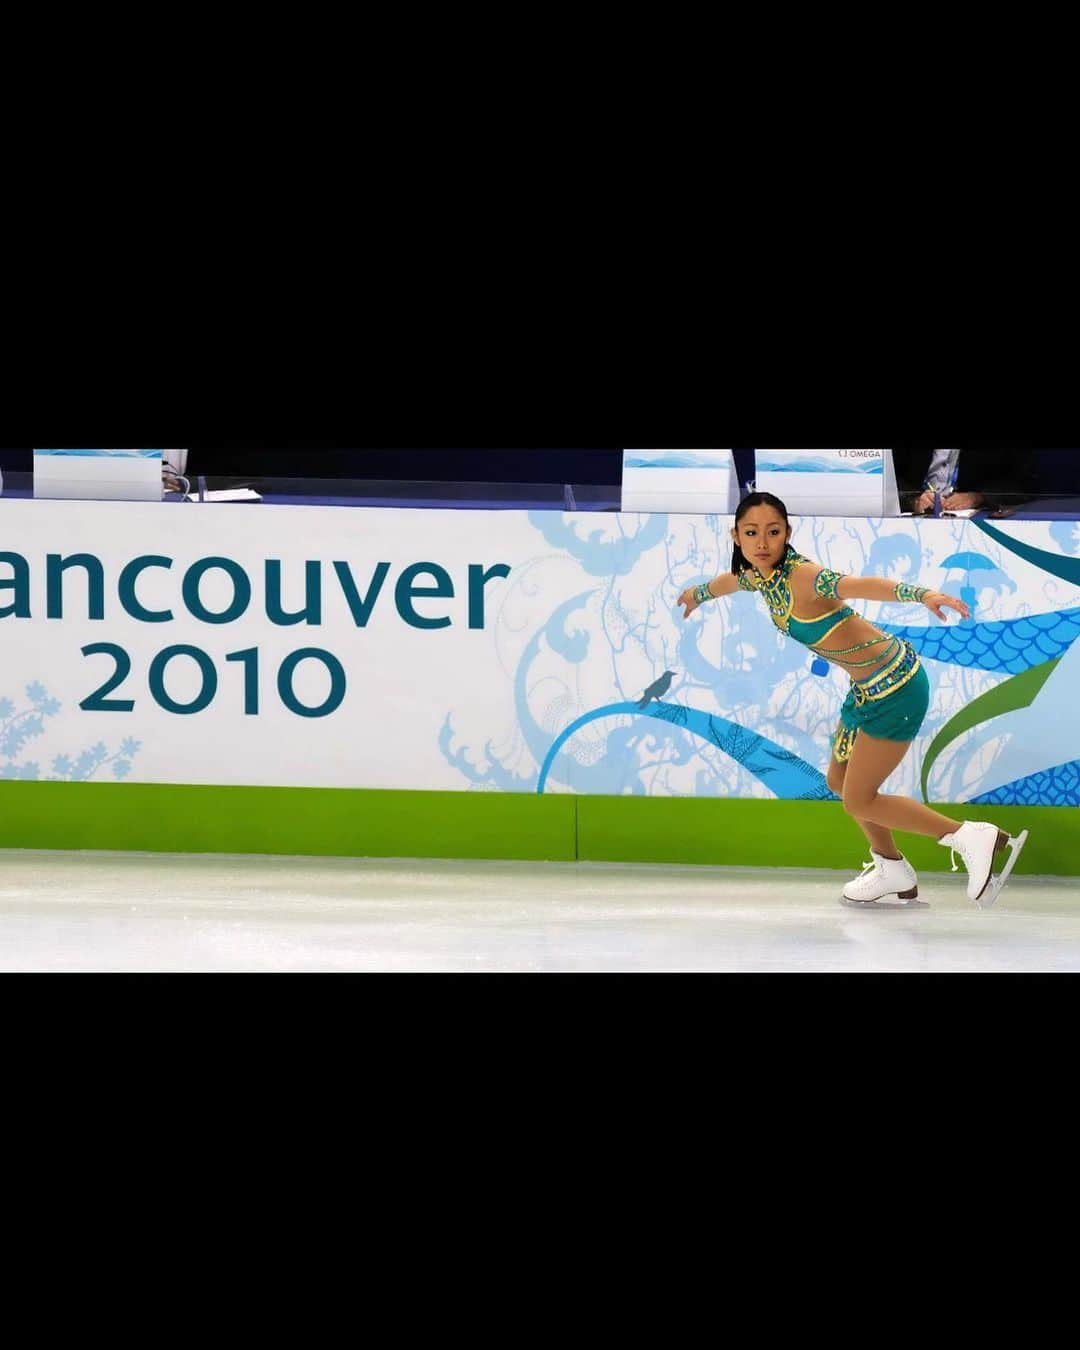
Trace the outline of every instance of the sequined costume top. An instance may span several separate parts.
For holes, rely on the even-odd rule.
[[[826,648],[823,644],[840,626],[858,615],[846,604],[825,615],[814,619],[802,619],[794,613],[794,601],[790,581],[791,575],[799,565],[815,565],[789,545],[784,560],[767,578],[756,568],[745,570],[738,576],[738,584],[745,591],[760,593],[765,600],[775,626],[782,632],[824,657],[852,670],[875,666],[895,656],[900,646],[898,639],[884,634],[847,648]],[[824,568],[815,586],[817,594],[824,598],[838,598],[836,587],[840,577]],[[874,649],[879,649],[868,659],[853,659]]]

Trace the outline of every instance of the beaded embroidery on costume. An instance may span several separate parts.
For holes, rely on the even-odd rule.
[[[787,552],[782,563],[766,579],[756,567],[751,572],[745,571],[739,575],[739,585],[743,590],[760,593],[764,597],[774,624],[786,635],[793,606],[793,597],[790,585],[790,577],[795,567],[811,561],[798,553],[788,544]]]
[[[823,599],[839,599],[838,588],[840,581],[844,579],[844,575],[828,569],[823,568],[816,579],[814,588],[816,595]]]
[[[848,728],[842,722],[833,738],[833,755],[838,763],[843,764],[850,760],[858,733],[858,728]]]
[[[863,707],[867,702],[884,700],[910,682],[922,667],[915,649],[905,642],[901,642],[899,652],[889,664],[865,682],[853,681],[853,690],[856,707]]]

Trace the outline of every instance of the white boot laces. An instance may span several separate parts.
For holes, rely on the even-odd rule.
[[[954,836],[955,844],[950,849],[952,864],[952,871],[957,873],[960,869],[956,860],[956,854],[959,852],[963,860],[968,871],[970,872],[972,863],[970,845],[961,842]]]
[[[957,839],[958,831],[953,833],[954,844],[950,846],[950,851],[952,867],[952,872],[956,874],[960,869],[957,859],[958,851],[966,866],[970,871],[968,852],[968,847]]]

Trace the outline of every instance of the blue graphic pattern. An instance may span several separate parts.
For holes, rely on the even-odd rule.
[[[1004,674],[1017,674],[1062,656],[1080,636],[1080,607],[1066,611],[1029,616],[1025,618],[985,623],[965,623],[947,626],[907,626],[879,623],[879,627],[909,641],[923,659]]]
[[[40,776],[40,766],[34,761],[16,762],[28,742],[44,735],[46,719],[56,716],[62,705],[50,696],[41,682],[32,682],[25,690],[30,706],[20,710],[10,697],[0,698],[0,759],[0,779],[34,781]]]
[[[41,763],[32,760],[17,762],[28,742],[46,734],[46,719],[55,717],[61,710],[61,703],[50,696],[44,685],[36,681],[27,686],[26,693],[30,706],[20,710],[10,697],[0,698],[0,779],[10,780],[37,781],[43,778]],[[103,768],[111,766],[113,775],[118,781],[130,775],[134,758],[141,747],[141,743],[129,737],[123,741],[118,751],[110,754],[106,746],[100,743],[75,755],[61,754],[52,759],[52,772],[44,775],[46,781],[85,781],[91,779]]]
[[[487,741],[484,750],[484,760],[487,767],[482,769],[473,763],[464,748],[454,749],[452,718],[448,715],[440,733],[439,746],[448,763],[457,769],[468,781],[485,790],[509,792],[530,792],[536,789],[537,773],[524,776],[515,775],[500,762],[495,753],[493,742]]]
[[[1036,773],[993,790],[972,799],[972,804],[981,805],[1072,806],[1080,805],[1080,761],[1073,761],[1054,768]]]
[[[696,453],[689,451],[669,452],[653,451],[650,458],[627,454],[624,461],[624,468],[629,469],[713,469],[726,464],[733,465],[729,451],[721,452],[727,459],[718,458],[717,453],[707,454]]]
[[[161,449],[36,449],[34,454],[41,457],[60,458],[135,459],[152,459],[161,456],[163,452]]]
[[[653,703],[643,713],[633,702],[597,709],[578,719],[559,736],[546,757],[539,779],[538,792],[543,795],[548,778],[560,752],[567,741],[590,723],[610,717],[627,716],[655,719],[685,729],[718,747],[723,753],[744,766],[779,798],[791,800],[837,800],[829,788],[823,775],[791,752],[748,729],[726,719],[681,706]]]
[[[816,459],[809,457],[796,460],[770,460],[765,452],[759,450],[757,456],[757,474],[770,473],[854,474],[880,476],[884,474],[883,461],[880,456],[875,459]]]
[[[446,720],[439,740],[443,756],[474,789],[483,790],[653,795],[830,799],[824,772],[847,681],[841,673],[781,637],[753,598],[738,596],[686,624],[673,603],[678,592],[715,576],[730,566],[730,516],[624,515],[607,520],[537,511],[528,520],[552,551],[517,567],[498,619],[500,661],[512,679],[514,720],[499,737],[454,732],[469,724],[469,710]],[[959,525],[942,540],[886,520],[838,529],[836,522],[814,517],[795,523],[798,549],[836,571],[933,585],[967,600],[975,618],[962,624],[911,624],[912,606],[874,605],[867,616],[885,631],[908,640],[926,663],[936,695],[920,741],[923,751],[957,710],[1009,678],[1066,655],[1080,636],[1080,607],[1062,608],[1054,589],[1043,590],[1042,613],[1024,614],[1038,593],[1026,582],[1027,603],[1011,602],[1020,586],[1003,568],[1011,550],[1055,577],[1070,572],[1044,550],[1016,547],[1002,534]],[[1066,765],[998,789],[986,801],[1080,803],[1074,767]],[[971,775],[970,754],[943,764],[947,801],[965,801]],[[584,587],[552,612],[536,613],[549,589],[564,596],[567,565],[575,565]],[[665,670],[678,672],[670,701],[640,708],[641,695]],[[920,754],[903,765],[893,790],[916,796]],[[1080,530],[1053,536],[1065,552],[1080,553]]]
[[[620,534],[614,539],[605,539],[602,530],[593,528],[585,539],[578,532],[579,518],[569,518],[557,512],[538,511],[529,513],[529,521],[553,547],[563,550],[579,562],[587,574],[607,579],[628,575],[644,554],[664,541],[668,527],[668,517],[662,513],[636,518],[643,522],[636,534],[626,533],[623,522],[628,518],[620,518]]]

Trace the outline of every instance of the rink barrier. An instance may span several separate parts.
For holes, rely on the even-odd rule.
[[[0,783],[0,848],[104,850],[342,856],[522,859],[573,859],[576,848],[576,799],[563,796],[524,799],[512,794],[437,793],[334,789],[91,783]]]
[[[578,801],[579,860],[768,867],[856,868],[869,858],[869,844],[839,803],[822,802],[580,797]],[[1027,828],[1031,837],[1015,869],[1019,875],[1080,875],[1080,810],[1074,807],[960,806],[952,804],[933,807],[951,820],[989,820],[1013,835]],[[950,872],[950,853],[934,841],[906,834],[901,836],[902,851],[919,871]]]
[[[0,848],[371,857],[576,861],[780,867],[855,868],[869,855],[865,840],[839,803],[473,793],[0,781]],[[1074,807],[945,806],[935,808],[951,819],[985,819],[1014,834],[1028,828],[1031,837],[1017,870],[1030,875],[1080,875],[1080,810]],[[903,836],[904,851],[918,870],[949,871],[949,854],[932,841]]]

